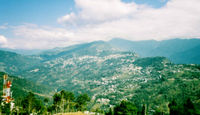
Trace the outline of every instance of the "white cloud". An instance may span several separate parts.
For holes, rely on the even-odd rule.
[[[77,9],[78,9],[78,13],[76,13],[72,12],[58,19],[59,24],[60,23],[64,23],[68,25],[81,26],[79,25],[90,24],[94,24],[117,20],[122,18],[126,18],[134,16],[134,13],[136,13],[138,9],[139,9],[145,6],[135,4],[134,2],[130,3],[126,3],[122,2],[119,0],[75,0]]]
[[[0,29],[6,29],[8,28],[4,25],[2,25],[1,27],[0,25]]]
[[[99,39],[105,40],[110,39],[113,37],[119,37],[128,39],[133,40],[140,40],[153,39],[160,40],[174,38],[183,38],[200,37],[200,5],[200,0],[170,0],[167,5],[161,8],[157,9],[145,6],[138,5],[133,2],[129,3],[123,3],[122,1],[118,0],[75,0],[78,11],[77,13],[73,12],[62,17],[58,19],[58,22],[62,23],[66,25],[66,27],[71,27],[76,26],[77,32],[83,36],[84,38]]]
[[[77,43],[78,42],[73,40],[74,33],[71,32],[61,28],[54,28],[46,26],[40,26],[33,24],[23,24],[25,25],[17,26],[13,27],[13,30],[14,38],[8,40],[10,45],[11,46],[18,49],[47,49],[57,47],[62,47]]]
[[[109,40],[116,37],[123,38],[131,40],[147,40],[151,39],[160,40],[175,38],[200,38],[200,0],[170,0],[164,7],[160,8],[153,8],[148,6],[135,4],[135,2],[125,3],[120,0],[75,0],[77,10],[62,17],[58,18],[58,22],[66,26],[63,28],[57,28],[46,26],[40,26],[33,24],[25,24],[20,26],[16,26],[12,28],[13,32],[13,38],[7,39],[7,46],[14,48],[27,49],[47,49],[57,47],[62,47],[74,44],[85,42],[89,42],[99,40]]]
[[[6,47],[7,43],[7,38],[5,36],[1,35],[0,36],[0,47]]]
[[[8,28],[8,23],[4,23],[3,25],[0,25],[0,31],[1,29],[4,30]]]

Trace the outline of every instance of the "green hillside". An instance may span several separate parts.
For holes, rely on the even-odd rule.
[[[26,70],[26,69],[31,67],[39,63],[40,61],[41,60],[37,57],[33,56],[26,56],[14,53],[13,52],[3,51],[0,50],[0,71],[5,72],[7,72],[11,74],[15,74],[15,75],[21,72],[21,70]]]
[[[53,91],[51,87],[49,87],[42,85],[36,84],[27,80],[23,78],[20,78],[15,76],[9,75],[9,79],[12,81],[12,85],[11,90],[13,92],[12,95],[13,93],[13,98],[15,99],[19,97],[23,97],[23,96],[27,95],[28,92],[32,92],[36,94],[37,96],[42,97],[51,97],[49,96],[53,94],[52,90]],[[1,95],[2,93],[3,87],[3,75],[5,74],[4,72],[0,72],[0,84],[1,84],[0,87]]]
[[[199,81],[200,73],[200,66],[193,64],[188,65],[182,64],[173,64],[168,58],[162,57],[153,57],[141,58],[136,53],[119,50],[119,49],[110,45],[109,43],[99,41],[95,42],[77,45],[64,48],[58,48],[44,52],[38,55],[30,56],[26,56],[15,54],[20,59],[11,60],[13,56],[9,52],[10,63],[6,60],[0,60],[0,62],[8,65],[9,66],[1,65],[0,67],[7,71],[11,65],[16,67],[18,71],[11,71],[28,80],[30,80],[38,84],[42,84],[48,86],[48,87],[45,91],[39,90],[35,87],[29,87],[28,84],[24,86],[38,93],[48,94],[53,91],[48,89],[55,89],[55,91],[61,91],[62,89],[73,92],[76,95],[86,93],[92,98],[88,108],[91,110],[95,110],[98,108],[105,110],[107,110],[111,107],[118,104],[123,100],[128,100],[133,102],[140,110],[143,104],[148,105],[148,112],[153,113],[156,111],[161,111],[167,114],[169,113],[168,105],[174,98],[178,103],[183,104],[184,101],[189,98],[199,107],[200,101],[200,79]],[[31,60],[26,61],[27,58]],[[23,64],[27,64],[22,67]]]
[[[199,51],[200,43],[200,39],[174,39],[159,41],[151,40],[137,41],[133,41],[122,39],[117,38],[110,40],[108,43],[113,46],[121,49],[125,51],[129,51],[134,52],[138,54],[142,57],[146,57],[163,56],[169,58],[172,62],[180,64],[200,64]]]

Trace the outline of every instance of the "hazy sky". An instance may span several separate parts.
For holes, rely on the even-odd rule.
[[[200,38],[200,0],[128,0],[0,0],[0,47],[20,49],[47,49],[57,47],[62,47],[80,43],[89,42],[99,40],[109,40],[113,38],[122,38],[132,40],[150,40],[148,39],[162,40],[174,38]]]

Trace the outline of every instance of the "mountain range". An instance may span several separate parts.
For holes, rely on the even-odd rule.
[[[200,55],[199,51],[200,45],[200,39],[174,39],[159,41],[152,40],[140,41],[133,41],[116,38],[109,41],[109,45],[110,44],[115,47],[117,47],[125,51],[128,51],[135,52],[141,56],[142,57],[162,56],[166,57],[172,61],[172,62],[180,64],[200,64]]]
[[[174,63],[181,64],[200,64],[199,58],[200,56],[199,50],[200,46],[200,40],[199,38],[187,39],[177,39],[179,38],[173,39],[159,41],[153,40],[134,41],[118,38],[113,38],[112,40],[106,42],[113,47],[118,49],[119,50],[137,53],[140,57],[150,57],[161,56],[166,57],[171,61]],[[18,49],[0,48],[0,50],[12,52],[14,52],[18,54],[27,55],[35,55],[42,54],[45,52],[55,52],[59,50],[64,50],[70,48],[76,47],[78,45],[76,45],[72,46],[63,48],[58,48],[47,50],[32,50]],[[79,46],[83,45],[85,44],[79,44]]]
[[[187,40],[183,39],[178,39],[163,41],[139,41],[137,42],[119,39],[114,39],[109,42],[99,41],[71,46],[63,48],[57,48],[41,52],[41,53],[33,55],[24,55],[6,51],[0,51],[0,71],[8,73],[33,82],[36,84],[44,85],[49,87],[49,92],[55,91],[59,91],[63,89],[74,92],[76,95],[82,93],[88,93],[92,99],[92,103],[90,105],[90,109],[95,109],[100,107],[105,109],[120,102],[122,100],[130,100],[134,101],[136,105],[149,104],[150,110],[163,109],[167,112],[167,106],[169,102],[175,98],[180,101],[190,97],[196,103],[200,102],[200,83],[199,78],[200,74],[199,57],[198,58],[199,52],[198,51],[200,40],[196,39]],[[183,62],[185,64],[174,64]],[[158,108],[158,104],[161,108]]]

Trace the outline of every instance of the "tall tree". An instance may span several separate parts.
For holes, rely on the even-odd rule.
[[[142,115],[146,115],[146,105],[144,103],[142,107],[142,112],[141,113]]]
[[[136,115],[138,110],[137,111],[137,107],[132,103],[127,101],[122,101],[120,104],[115,107],[114,108],[114,114],[117,115],[125,115],[123,114],[130,115]]]
[[[89,103],[90,99],[88,95],[86,94],[82,94],[78,96],[76,100],[77,105],[76,106],[76,107],[78,111],[82,111],[86,109],[87,103],[88,101]]]
[[[74,94],[71,92],[67,92],[66,90],[65,97],[67,104],[67,112],[71,111],[70,110],[70,105],[72,105],[75,98]]]
[[[66,97],[66,92],[67,91],[63,90],[60,92],[61,98],[61,104],[62,108],[61,106],[62,110],[63,114],[65,111],[65,104],[66,100],[65,95]]]
[[[183,106],[185,107],[183,107],[184,109],[184,114],[187,115],[199,115],[200,113],[198,110],[198,108],[197,110],[194,104],[189,97],[186,102],[185,102]]]
[[[175,100],[172,100],[171,104],[170,102],[168,106],[170,110],[170,115],[180,115],[180,111],[178,105]]]
[[[44,100],[45,105],[47,106],[47,105],[49,101],[48,97],[47,99],[46,97]]]
[[[10,107],[10,103],[7,103],[3,102],[2,107],[2,112],[3,114],[10,115],[11,114]]]
[[[35,95],[31,92],[29,92],[27,96],[22,100],[22,106],[25,111],[29,114],[33,112],[32,111],[34,108],[34,104],[36,100]]]
[[[75,97],[73,93],[72,92],[64,91],[66,90],[61,90],[61,91],[55,94],[54,94],[53,98],[54,102],[53,103],[55,107],[57,113],[58,109],[61,109],[62,113],[63,111],[64,113],[67,106],[67,112],[68,112],[74,107],[69,106],[71,105],[75,105],[73,101],[74,101]]]
[[[17,98],[14,103],[15,103],[15,107],[17,115],[20,115],[18,114],[23,113],[22,104],[23,98],[19,97],[21,98]]]
[[[55,93],[53,97],[53,103],[55,107],[56,113],[57,113],[60,106],[61,100],[61,95],[59,93]]]

